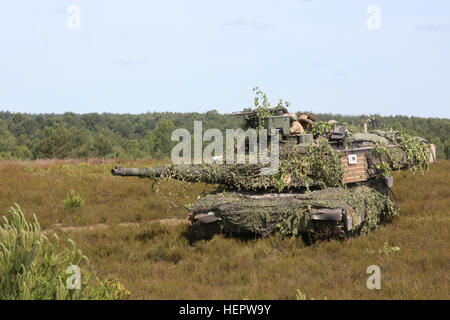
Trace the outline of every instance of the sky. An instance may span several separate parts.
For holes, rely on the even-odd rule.
[[[450,1],[424,0],[341,0],[221,0],[118,1],[114,0],[17,0],[0,2],[0,110],[25,113],[104,112],[112,113],[179,112],[203,112],[214,109],[227,114],[253,105],[252,87],[259,86],[275,105],[280,98],[290,101],[290,111],[308,111],[320,113],[401,115],[450,118]]]

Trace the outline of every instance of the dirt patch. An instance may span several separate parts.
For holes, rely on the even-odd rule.
[[[190,222],[186,219],[181,219],[172,218],[168,219],[161,219],[153,220],[141,223],[134,223],[132,222],[115,224],[113,225],[108,225],[103,223],[86,226],[62,226],[62,224],[54,224],[48,229],[42,231],[43,235],[57,231],[67,232],[70,231],[80,232],[85,231],[92,231],[105,229],[112,226],[127,227],[140,227],[146,225],[156,224],[167,225],[172,225],[187,224]]]

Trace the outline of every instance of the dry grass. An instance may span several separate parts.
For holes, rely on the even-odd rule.
[[[401,216],[371,234],[341,242],[324,242],[308,247],[299,239],[276,236],[246,241],[216,236],[210,241],[203,241],[191,246],[185,235],[186,224],[147,223],[157,219],[186,218],[183,204],[192,202],[210,187],[200,184],[194,185],[178,182],[161,182],[158,195],[151,191],[151,181],[134,178],[110,177],[109,170],[116,162],[91,160],[88,165],[76,161],[0,162],[0,209],[4,212],[16,201],[28,215],[35,213],[44,228],[83,226],[99,224],[108,226],[93,230],[88,228],[59,230],[60,238],[72,238],[94,264],[99,276],[116,275],[132,293],[131,299],[295,299],[296,288],[305,293],[307,298],[325,299],[449,299],[450,241],[448,233],[450,225],[450,196],[449,177],[450,161],[441,160],[424,176],[403,172],[396,173],[394,192],[399,201]],[[77,191],[85,200],[84,208],[71,212],[63,209],[61,203],[71,188]],[[365,269],[372,263],[381,267],[381,290],[367,290]],[[378,251],[386,244],[400,247],[400,251],[382,255]],[[153,165],[158,161],[121,162],[126,166]]]
[[[55,224],[62,224],[62,226],[83,226],[103,223],[110,224],[126,222],[136,222],[167,218],[186,218],[184,204],[195,201],[196,197],[208,188],[203,185],[196,185],[174,181],[170,183],[160,183],[158,193],[152,192],[152,181],[144,179],[125,177],[112,177],[109,170],[119,162],[93,159],[89,161],[67,160],[15,161],[0,162],[0,212],[5,212],[14,202],[19,204],[26,213],[36,213],[43,230]],[[62,202],[73,188],[85,201],[85,206],[81,209],[71,211],[63,209]],[[119,161],[123,166],[153,166],[164,163],[159,160]]]

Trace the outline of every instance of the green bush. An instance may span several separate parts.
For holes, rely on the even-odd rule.
[[[15,208],[10,208],[11,220],[3,217],[4,222],[0,227],[0,299],[56,299],[60,300],[73,299],[109,299],[126,298],[130,294],[116,294],[117,288],[111,285],[108,281],[102,282],[97,278],[94,279],[95,273],[89,265],[89,259],[76,249],[75,243],[69,239],[71,246],[58,251],[59,245],[58,237],[54,233],[55,243],[51,243],[41,232],[40,227],[35,215],[34,222],[28,222],[17,203]],[[73,284],[74,274],[70,270],[79,269],[80,280],[78,288],[70,289],[69,284]],[[123,286],[119,287],[124,290]]]
[[[62,204],[65,209],[72,210],[76,209],[81,208],[84,206],[84,199],[73,190],[71,190],[67,196],[66,199],[63,200]]]

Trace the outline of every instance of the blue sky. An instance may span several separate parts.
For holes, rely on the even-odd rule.
[[[0,2],[0,110],[33,113],[93,112],[138,113],[157,111],[179,112],[216,110],[225,113],[252,106],[254,85],[261,87],[275,104],[280,97],[291,102],[290,111],[305,110],[349,114],[411,115],[450,118],[450,1],[405,1],[357,0],[353,1],[297,0],[248,0],[130,1],[72,0],[67,1],[45,0],[17,0]],[[372,16],[365,11],[372,4],[380,9],[380,29],[370,31],[365,22]],[[66,10],[72,5],[78,6],[80,13],[79,29],[68,29],[67,20],[74,16]]]

